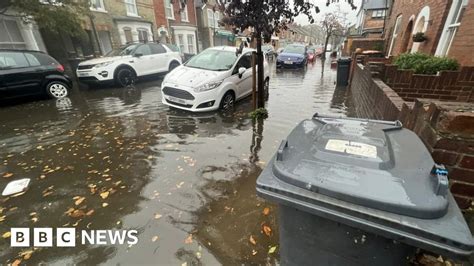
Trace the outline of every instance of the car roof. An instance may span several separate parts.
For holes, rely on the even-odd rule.
[[[33,50],[21,49],[6,49],[0,48],[0,52],[33,52],[46,54],[45,52],[37,50]]]
[[[235,52],[238,47],[234,46],[218,46],[214,47],[211,47],[207,49],[213,50],[217,50],[228,51]],[[245,48],[244,47],[243,52],[256,51],[256,49],[250,48]]]

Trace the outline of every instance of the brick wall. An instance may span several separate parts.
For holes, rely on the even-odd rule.
[[[427,41],[420,43],[418,51],[429,54],[434,54],[438,44],[438,41],[444,26],[445,20],[450,8],[452,0],[396,0],[394,3],[386,25],[386,32],[391,33],[387,35],[387,45],[391,43],[392,35],[396,20],[399,15],[402,15],[400,31],[394,42],[394,44],[391,55],[398,55],[406,50],[404,39],[408,37],[408,50],[409,52],[413,44],[411,37],[412,35],[412,30],[408,31],[410,19],[412,19],[413,30],[416,26],[416,19],[423,7],[427,6],[430,8],[429,23],[425,34],[428,39]]]
[[[364,30],[375,29],[380,29],[380,31],[382,31],[384,24],[384,19],[382,18],[372,18],[372,12],[375,12],[372,10],[366,10],[365,13],[364,20],[364,24],[363,26]]]
[[[474,51],[474,1],[469,1],[468,5],[467,5],[461,21],[461,25],[459,27],[450,49],[448,55],[450,57],[457,59],[461,65],[474,65],[474,56],[472,56],[472,51]]]
[[[398,70],[396,65],[386,65],[383,72],[381,74],[382,79],[401,97],[405,100],[409,101],[413,101],[417,98],[425,98],[449,101],[470,102],[474,102],[474,67],[465,66],[458,71],[441,71],[439,75],[428,75],[414,74],[412,70]]]
[[[158,28],[162,26],[167,27],[168,27],[168,24],[165,11],[164,4],[164,0],[153,0],[154,10],[155,14],[155,18],[156,24]]]
[[[347,41],[345,42],[345,46],[343,52],[343,56],[348,56],[354,53],[357,48],[360,48],[365,51],[366,50],[379,50],[384,47],[384,39],[378,38],[368,38],[352,37],[348,37]]]
[[[432,156],[435,162],[445,164],[448,169],[452,193],[461,208],[469,208],[474,200],[474,103],[446,102],[424,99],[417,99],[413,102],[404,101],[399,95],[381,80],[373,77],[369,67],[365,67],[361,64],[354,64],[350,89],[350,93],[354,103],[356,117],[386,120],[400,120],[406,128],[413,130],[425,144]]]

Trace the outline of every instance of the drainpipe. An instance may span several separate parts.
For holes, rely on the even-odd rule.
[[[383,24],[382,35],[381,37],[383,38],[385,34],[385,30],[386,22],[388,11],[388,0],[385,0],[385,14]]]
[[[93,17],[93,15],[91,14],[89,14],[89,17],[91,25],[97,45],[98,45],[98,49],[101,56],[102,55],[102,51],[99,40],[97,31],[95,27],[95,23]]]

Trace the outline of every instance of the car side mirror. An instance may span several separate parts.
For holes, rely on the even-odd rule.
[[[134,57],[140,57],[144,55],[141,53],[136,53],[135,52]]]
[[[238,70],[239,79],[240,77],[241,79],[243,75],[246,70],[246,68],[244,67],[240,67]]]

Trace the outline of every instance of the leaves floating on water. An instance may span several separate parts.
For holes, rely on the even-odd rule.
[[[265,225],[263,225],[263,231],[267,236],[271,236],[272,230],[269,226]]]
[[[15,174],[8,172],[10,173],[6,173],[2,176],[5,178],[8,178],[13,176]]]
[[[258,244],[257,243],[255,239],[254,240],[253,235],[250,235],[249,242],[250,240],[250,244],[251,243],[254,245]]]
[[[74,198],[75,200],[75,205],[77,206],[81,204],[85,199],[85,197],[80,197],[78,196]]]
[[[154,237],[153,235],[152,242],[156,242],[159,238],[159,237],[155,235]]]
[[[268,253],[269,254],[273,254],[276,250],[277,246],[273,246],[269,248]]]
[[[100,193],[100,197],[103,199],[105,199],[109,196],[109,192],[107,191]]]
[[[163,216],[161,214],[157,213],[154,215],[154,216],[155,219],[159,219]]]
[[[263,210],[263,215],[267,216],[268,214],[269,216],[270,211],[271,210],[267,207],[266,206]]]
[[[11,237],[11,232],[9,231],[7,232],[6,232],[2,234],[2,238],[6,239],[7,238]]]
[[[193,239],[192,234],[188,234],[190,235],[185,239],[184,243],[185,241],[185,244],[189,244],[193,243]]]

